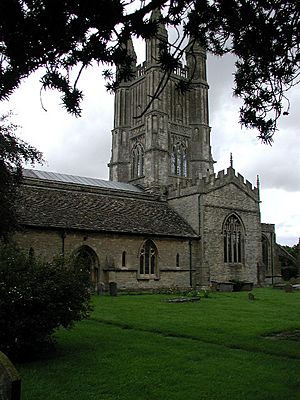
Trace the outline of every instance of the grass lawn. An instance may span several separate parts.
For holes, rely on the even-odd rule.
[[[57,351],[46,359],[17,366],[22,378],[22,400],[63,400],[68,399],[81,400],[111,400],[116,399],[129,400],[201,400],[282,399],[287,400],[300,399],[300,336],[295,340],[285,338],[280,340],[271,339],[265,336],[275,332],[300,330],[300,292],[292,293],[271,289],[255,289],[254,293],[256,301],[249,301],[247,292],[229,293],[212,293],[208,299],[203,298],[197,303],[169,303],[160,301],[171,296],[163,295],[121,295],[117,297],[100,296],[94,298],[94,310],[89,319],[78,323],[71,331],[61,330],[57,333]]]

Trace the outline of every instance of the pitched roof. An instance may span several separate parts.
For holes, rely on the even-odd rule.
[[[23,175],[25,178],[40,179],[45,181],[54,182],[62,182],[72,184],[92,186],[101,188],[123,190],[133,192],[142,192],[143,190],[138,187],[128,183],[111,181],[104,180],[97,178],[92,178],[73,175],[59,173],[53,172],[36,170],[28,169],[23,169]]]
[[[21,189],[20,203],[18,209],[19,221],[22,225],[36,227],[51,228],[74,229],[116,233],[143,234],[179,237],[198,237],[192,228],[164,201],[157,200],[153,196],[141,193],[131,193],[118,190],[105,190],[93,187],[89,188],[78,185],[72,187],[63,183],[55,184],[41,180],[25,179]]]

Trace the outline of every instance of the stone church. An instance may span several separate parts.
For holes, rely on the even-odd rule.
[[[200,45],[188,46],[185,55],[186,63],[175,70],[168,80],[164,80],[163,72],[158,65],[160,42],[167,41],[168,35],[164,25],[160,24],[156,37],[146,40],[146,60],[138,66],[132,41],[127,44],[127,50],[132,57],[134,77],[130,81],[122,82],[115,95],[114,118],[111,159],[109,165],[110,181],[25,169],[20,201],[19,218],[21,229],[16,235],[16,242],[27,251],[49,260],[58,255],[78,257],[85,262],[90,271],[91,280],[95,287],[115,281],[120,290],[155,290],[172,287],[208,287],[212,282],[245,281],[257,284],[262,284],[279,273],[274,261],[275,232],[273,224],[261,224],[259,190],[234,170],[232,165],[225,171],[214,173],[214,161],[211,154],[208,102],[208,85],[206,75],[206,53]],[[180,79],[192,80],[192,90],[182,93],[176,89]],[[151,18],[159,18],[159,11],[153,11]]]

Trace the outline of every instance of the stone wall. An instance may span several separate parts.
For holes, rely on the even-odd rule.
[[[190,270],[194,270],[199,264],[199,257],[197,247],[197,241],[193,239],[191,247],[189,239],[168,238],[97,233],[80,231],[44,230],[33,228],[28,228],[22,232],[15,235],[15,240],[27,253],[32,247],[36,256],[49,261],[54,257],[63,253],[66,257],[76,253],[79,249],[84,247],[89,249],[96,255],[95,260],[96,266],[99,270],[98,281],[103,282],[106,286],[111,282],[117,282],[118,288],[124,290],[155,289],[175,286],[186,287],[190,286]],[[150,238],[157,248],[158,276],[154,279],[140,279],[139,274],[139,261],[140,251],[145,241]],[[126,263],[122,266],[122,252],[126,252]]]
[[[175,186],[169,190],[169,205],[189,223],[200,237],[198,246],[199,256],[199,263],[196,274],[198,285],[208,285],[213,280],[221,281],[240,280],[258,283],[258,268],[261,268],[262,251],[261,242],[261,230],[259,206],[258,191],[238,173],[236,176],[234,168],[229,168],[226,174],[224,170],[215,175],[210,175],[196,181]],[[232,214],[236,215],[242,223],[244,232],[243,247],[243,259],[241,263],[224,263],[224,246],[223,225],[226,218]]]
[[[257,282],[257,265],[261,258],[261,242],[260,219],[258,204],[255,200],[246,193],[242,191],[233,184],[229,184],[207,194],[201,195],[201,218],[202,222],[201,231],[201,236],[203,239],[203,268],[209,271],[209,280],[223,281],[234,280]],[[224,246],[223,225],[226,218],[232,214],[236,215],[242,223],[244,229],[243,254],[242,262],[232,264],[224,262]]]

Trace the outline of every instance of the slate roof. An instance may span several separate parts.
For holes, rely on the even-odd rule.
[[[97,188],[88,188],[77,185],[73,187],[62,184],[51,184],[41,180],[25,179],[21,191],[20,203],[18,209],[19,221],[22,225],[34,227],[49,228],[76,229],[102,232],[156,235],[178,237],[198,237],[192,228],[164,201],[155,200],[152,196],[145,194],[124,192],[116,190],[107,191]]]
[[[40,179],[45,181],[58,182],[91,186],[102,188],[109,189],[123,190],[133,192],[142,192],[142,189],[138,187],[128,183],[111,181],[104,180],[96,178],[92,178],[79,176],[53,172],[27,169],[23,169],[23,176],[26,178]]]

